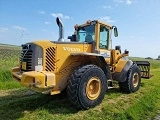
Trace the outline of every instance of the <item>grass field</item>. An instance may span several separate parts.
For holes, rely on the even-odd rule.
[[[17,82],[12,79],[10,71],[12,67],[17,65],[18,58],[20,54],[20,48],[12,46],[13,47],[7,46],[0,46],[0,119],[5,120],[15,119],[26,120],[30,119],[37,120],[35,119],[42,120],[61,120],[65,119],[74,120],[72,119],[82,120],[86,119],[93,120],[134,120],[139,120],[152,119],[158,114],[160,114],[160,61],[154,60],[150,60],[151,66],[151,73],[155,75],[149,80],[142,79],[141,89],[135,93],[129,94],[125,94],[120,91],[116,84],[114,89],[107,91],[104,99],[102,103],[94,108],[87,110],[78,110],[73,107],[70,103],[65,94],[61,94],[53,96],[45,95],[33,92],[22,86]],[[140,58],[130,58],[136,60],[143,60]]]
[[[11,76],[11,72],[10,72],[12,67],[15,66],[19,65],[18,64],[18,59],[20,55],[20,50],[21,48],[16,46],[2,45],[0,43],[0,88],[1,90],[6,89],[17,88],[18,86],[18,88],[22,86],[20,85],[18,85],[17,82],[13,81],[12,77]]]

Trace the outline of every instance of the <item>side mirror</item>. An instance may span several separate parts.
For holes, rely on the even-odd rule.
[[[117,37],[118,37],[118,32],[117,27],[114,26],[114,36]]]

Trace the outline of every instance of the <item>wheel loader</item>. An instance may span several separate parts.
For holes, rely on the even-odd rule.
[[[116,26],[113,26],[98,20],[89,20],[84,24],[80,25],[76,24],[74,27],[75,30],[73,35],[69,36],[67,40],[64,39],[64,27],[62,21],[58,18],[56,18],[57,25],[59,26],[59,39],[55,41],[43,40],[27,43],[22,45],[22,51],[19,62],[19,66],[12,69],[12,74],[13,78],[25,86],[35,91],[40,92],[44,94],[48,94],[53,95],[58,94],[65,90],[69,99],[74,106],[81,109],[88,109],[93,107],[101,103],[105,95],[107,90],[113,88],[113,81],[118,81],[119,85],[121,91],[128,93],[136,92],[140,87],[141,82],[141,78],[150,78],[150,63],[146,61],[132,61],[128,59],[129,51],[125,50],[122,54],[120,46],[115,46],[115,49],[112,49],[111,42],[111,36],[113,31],[116,38],[118,35],[118,31]]]

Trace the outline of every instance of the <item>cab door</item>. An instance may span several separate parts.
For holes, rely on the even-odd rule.
[[[99,32],[98,30],[97,47],[100,55],[101,54],[103,56],[108,64],[110,63],[110,49],[109,51],[110,47],[110,34],[111,30],[110,27],[107,26],[103,24],[99,24],[98,26]]]

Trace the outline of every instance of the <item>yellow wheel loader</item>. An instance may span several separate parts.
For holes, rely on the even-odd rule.
[[[101,103],[107,90],[113,87],[112,80],[118,81],[120,88],[123,92],[129,93],[137,91],[139,89],[141,82],[141,78],[150,78],[150,66],[149,62],[139,61],[134,62],[128,59],[129,51],[125,50],[122,54],[120,46],[116,46],[115,49],[112,49],[111,42],[111,35],[113,30],[115,38],[119,35],[116,27],[105,23],[98,20],[88,21],[84,24],[80,25],[74,25],[75,31],[73,35],[68,37],[67,42],[64,38],[64,33],[63,24],[59,18],[57,18],[56,21],[59,27],[59,37],[58,41],[42,40],[24,44],[22,46],[22,51],[20,59],[19,66],[12,69],[13,78],[25,86],[35,91],[43,93],[52,95],[61,93],[61,92],[66,89],[68,97],[75,107],[83,109],[88,109],[97,105]]]

